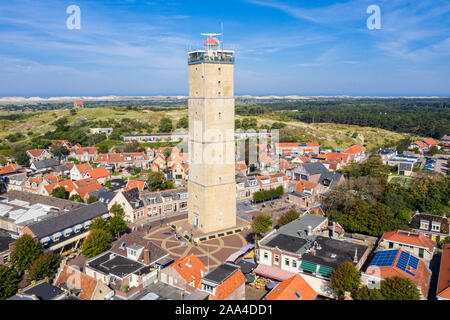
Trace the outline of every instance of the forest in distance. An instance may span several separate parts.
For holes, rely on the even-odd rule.
[[[257,105],[236,107],[236,114],[244,116],[278,116],[280,121],[286,121],[295,120],[307,123],[330,123],[354,125],[365,127],[373,127],[403,133],[409,133],[421,136],[439,139],[443,136],[450,133],[450,99],[374,99],[360,100],[350,99],[328,100],[316,100],[273,102]]]

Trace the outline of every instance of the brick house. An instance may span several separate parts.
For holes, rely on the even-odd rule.
[[[319,187],[318,183],[302,180],[297,183],[295,190],[289,194],[289,200],[304,208],[308,209],[314,207],[318,202],[320,194]]]
[[[114,291],[102,282],[82,272],[75,267],[64,264],[59,270],[54,281],[54,285],[64,291],[68,292],[82,300],[110,300],[114,295]]]
[[[96,147],[85,147],[75,146],[73,147],[68,149],[69,152],[68,157],[70,158],[74,158],[81,162],[85,162],[94,161],[96,158],[98,154],[98,148]]]
[[[180,289],[187,293],[191,293],[197,289],[200,289],[201,287],[202,278],[208,269],[195,254],[190,254],[186,256],[175,261],[171,264],[165,268],[160,271],[158,278],[160,281],[169,285]]]
[[[368,267],[361,275],[361,283],[371,288],[378,286],[382,280],[396,276],[407,278],[413,281],[421,292],[421,299],[426,300],[428,293],[429,285],[431,277],[431,272],[423,261],[419,259],[410,253],[402,249],[393,249],[389,250],[378,251]]]
[[[288,189],[289,185],[289,179],[285,174],[280,172],[280,173],[269,174],[265,175],[257,175],[256,177],[258,181],[260,188],[260,190],[265,190],[276,189],[276,188],[281,186],[286,190]]]
[[[414,255],[425,261],[428,265],[432,259],[435,251],[436,245],[432,240],[419,233],[411,232],[397,229],[393,231],[385,232],[379,241],[379,245],[378,246],[381,250],[386,249],[396,249],[400,248],[405,251]]]
[[[227,263],[222,263],[221,265],[206,273],[203,277],[201,285],[201,290],[209,293],[209,300],[245,300],[245,278],[239,266]]]
[[[257,179],[255,175],[249,176],[247,176],[239,174],[237,175],[236,176],[236,199],[238,200],[253,199],[253,194],[256,192],[260,191],[260,186]]]

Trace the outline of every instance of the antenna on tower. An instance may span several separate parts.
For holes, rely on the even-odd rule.
[[[221,45],[221,50],[223,53],[223,47],[224,49],[223,43],[224,39],[223,41],[224,37],[223,28],[223,22],[221,22],[221,38],[222,36]]]

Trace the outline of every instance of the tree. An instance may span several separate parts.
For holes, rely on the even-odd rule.
[[[115,214],[108,222],[109,228],[114,235],[118,235],[116,236],[119,237],[121,233],[127,230],[127,225],[123,218],[119,215]]]
[[[11,266],[11,268],[4,266],[0,266],[0,300],[4,300],[12,296],[17,292],[20,280],[20,278],[17,274]]]
[[[436,146],[432,146],[427,153],[427,155],[432,156],[436,155],[439,151],[438,147]]]
[[[98,197],[94,196],[90,196],[87,200],[87,204],[91,204],[98,201],[99,200]]]
[[[54,197],[64,199],[68,199],[69,194],[65,188],[63,187],[57,187],[52,190],[51,195]]]
[[[171,132],[173,129],[172,121],[171,119],[167,117],[162,117],[164,118],[161,118],[159,126],[159,131],[162,133]]]
[[[82,248],[82,254],[87,258],[91,258],[96,256],[106,251],[110,248],[112,239],[111,233],[103,230],[94,229],[96,230],[91,230],[88,236],[84,241]]]
[[[29,275],[31,280],[41,280],[47,277],[53,277],[57,273],[59,266],[61,262],[61,256],[58,254],[52,252],[48,252],[41,255],[35,260],[31,266],[29,271]]]
[[[101,230],[105,231],[110,232],[110,229],[107,221],[101,217],[98,217],[93,220],[89,228],[91,230]]]
[[[15,269],[19,274],[23,274],[27,270],[28,270],[36,258],[40,256],[44,251],[43,246],[35,239],[34,239],[29,235],[25,234],[16,240],[13,245],[11,251],[10,258],[11,262]]]
[[[117,215],[123,215],[124,211],[123,207],[119,204],[115,203],[112,207],[111,206],[110,213]]]
[[[381,283],[381,287],[380,291],[386,300],[419,300],[421,295],[419,290],[413,281],[410,280],[410,279],[397,276],[385,279]]]
[[[344,296],[346,292],[353,292],[359,287],[361,283],[361,279],[360,272],[351,262],[348,261],[341,264],[335,269],[331,273],[329,286],[334,292],[340,296]]]
[[[26,153],[26,151],[22,151],[15,156],[16,160],[17,163],[23,167],[28,167],[30,166],[30,162],[28,157]]]
[[[262,215],[259,215],[253,220],[252,225],[252,229],[255,234],[262,234],[268,231],[269,230],[272,223],[270,216],[261,214]]]
[[[278,219],[278,224],[280,227],[289,223],[299,218],[300,214],[300,213],[293,209],[290,210]]]
[[[177,123],[177,128],[183,128],[187,129],[188,127],[188,119],[187,117],[183,117],[179,119]]]
[[[379,289],[370,289],[366,286],[363,286],[359,288],[352,294],[352,298],[356,300],[384,300],[384,296],[383,295]]]
[[[83,203],[84,202],[80,195],[76,194],[72,195],[69,199],[69,200]]]
[[[150,172],[148,175],[148,180],[147,182],[149,191],[165,190],[166,186],[166,179],[163,173],[161,172]]]

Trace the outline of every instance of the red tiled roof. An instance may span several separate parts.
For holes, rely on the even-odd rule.
[[[239,269],[235,272],[222,283],[218,286],[217,285],[215,295],[210,295],[210,300],[224,300],[237,289],[244,284],[245,284],[245,278],[241,270]]]
[[[296,274],[290,278],[280,283],[274,288],[272,289],[266,297],[265,300],[314,300],[317,294],[314,290],[303,278],[300,274]],[[297,293],[300,297],[300,298],[295,294]]]
[[[373,275],[385,279],[397,276],[410,279],[421,289],[422,293],[426,298],[428,289],[431,274],[423,261],[419,259],[417,269],[409,269],[413,272],[414,276],[396,267],[399,258],[402,251],[402,249],[399,249],[397,255],[394,260],[392,266],[369,266],[365,273],[369,275]]]
[[[149,161],[148,157],[145,153],[141,152],[136,152],[138,153],[117,153],[99,154],[96,159],[95,161],[98,162],[125,162],[132,161],[130,162],[141,161]],[[132,158],[130,160],[126,160],[127,156],[128,157]],[[135,159],[138,157],[142,157],[142,159]]]
[[[352,146],[345,151],[345,153],[352,154],[356,154],[366,150],[367,149],[363,147],[358,145],[354,145]]]
[[[75,165],[78,170],[81,174],[85,174],[88,171],[92,169],[92,168],[89,163],[83,163]]]
[[[91,300],[93,294],[97,285],[97,280],[95,278],[91,277],[84,273],[74,268],[67,265],[64,265],[55,282],[55,286],[62,284],[66,284],[72,288],[80,289],[81,291],[79,297],[84,300]]]
[[[429,249],[427,250],[432,251],[435,246],[435,244],[432,240],[425,236],[419,233],[410,232],[397,229],[398,230],[391,231],[384,233],[379,242],[385,241],[383,240],[396,242],[424,248]]]
[[[129,179],[131,180],[128,180],[126,187],[123,189],[126,190],[132,189],[137,187],[140,191],[143,191],[146,184],[146,182],[145,181],[133,180]]]
[[[28,153],[33,157],[37,157],[41,156],[44,151],[45,153],[45,149],[31,149],[33,150],[28,150],[27,153]]]
[[[71,153],[75,153],[77,155],[84,155],[85,153],[85,152],[90,155],[92,155],[97,154],[98,150],[98,148],[96,147],[79,147],[75,146],[77,147],[69,148],[69,152]]]
[[[325,159],[328,161],[337,161],[341,163],[346,163],[348,158],[348,154],[346,153],[330,152],[325,155]]]
[[[183,278],[188,284],[194,281],[195,288],[201,288],[201,282],[202,278],[201,271],[206,272],[208,269],[195,254],[190,254],[173,262],[169,267],[173,267]]]
[[[430,146],[436,145],[437,146],[438,144],[435,140],[430,138],[431,139],[424,139],[423,142]]]
[[[445,244],[442,252],[440,268],[438,281],[437,296],[441,298],[448,299],[450,300],[450,244]]]
[[[16,171],[15,168],[11,165],[7,165],[9,166],[0,167],[0,174],[4,174],[11,173]]]
[[[75,189],[77,188],[72,181],[73,180],[64,180],[59,182],[58,185],[65,188],[67,192],[71,192]]]
[[[89,174],[89,176],[95,179],[98,179],[107,177],[111,175],[107,169],[103,167],[98,167],[98,168],[87,170],[85,174]]]
[[[424,142],[420,141],[416,141],[415,144],[422,148],[428,147],[427,146]]]
[[[288,170],[292,169],[293,167],[287,160],[283,159],[281,159],[279,164],[279,168],[281,169]]]
[[[300,193],[304,193],[304,189],[308,189],[311,190],[318,186],[318,183],[308,181],[304,180],[299,180],[296,186],[295,192]]]
[[[83,101],[75,101],[75,105],[83,105],[84,104]]]

